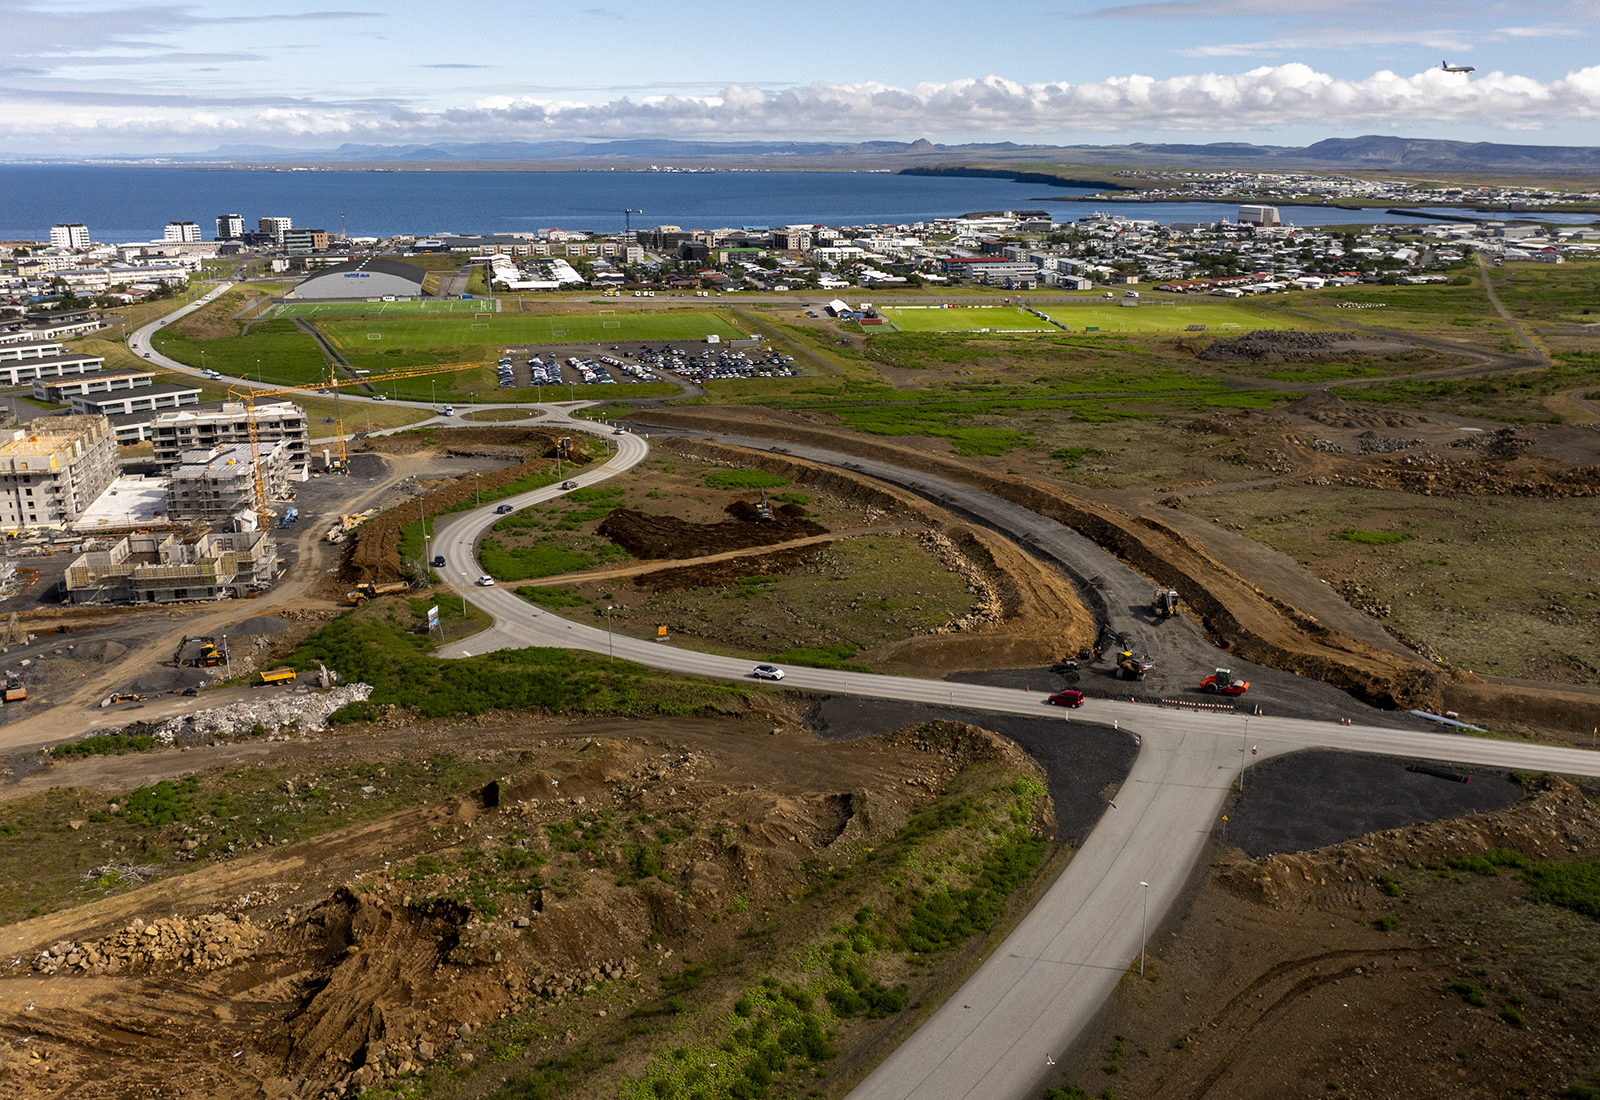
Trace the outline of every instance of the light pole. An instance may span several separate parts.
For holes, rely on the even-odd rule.
[[[230,681],[232,677],[231,668],[231,653],[228,648],[226,635],[222,635],[223,650],[226,663],[227,672],[227,676]]]
[[[608,630],[608,655],[610,662],[614,664],[614,648],[612,628],[612,620],[611,613],[614,609],[614,605],[608,605],[606,611]]]
[[[1241,745],[1241,762],[1239,776],[1239,784],[1241,796],[1243,792],[1245,767],[1248,754],[1248,716],[1244,721],[1244,730],[1243,741]]]
[[[435,387],[435,380],[430,378],[430,405],[434,405],[434,410],[437,414],[437,409]]]
[[[1140,885],[1143,889],[1143,913],[1141,925],[1141,943],[1140,976],[1143,977],[1145,972],[1145,962],[1148,907],[1148,882],[1141,881]]]
[[[475,507],[481,507],[481,494],[479,486],[479,473],[474,470],[475,496]]]

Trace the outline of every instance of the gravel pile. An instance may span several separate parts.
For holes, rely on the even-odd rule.
[[[1381,454],[1398,452],[1422,444],[1424,440],[1381,436],[1372,431],[1367,431],[1357,437],[1358,452],[1362,454]]]
[[[278,693],[259,702],[253,701],[198,711],[190,715],[172,718],[157,725],[152,731],[157,740],[166,743],[201,740],[205,737],[252,733],[258,725],[270,734],[294,722],[302,732],[322,729],[331,713],[348,703],[367,700],[372,692],[371,686],[359,683],[340,686],[326,692],[308,693]]]
[[[288,620],[276,617],[258,616],[246,620],[222,632],[226,636],[230,637],[248,635],[258,635],[279,633],[289,628],[291,624]]]
[[[1210,360],[1276,361],[1353,354],[1385,354],[1411,349],[1401,342],[1363,334],[1291,331],[1287,330],[1261,330],[1236,337],[1217,341],[1200,353],[1200,358]]]
[[[250,956],[266,934],[247,919],[215,913],[191,919],[158,919],[148,924],[138,918],[125,928],[102,939],[85,943],[62,941],[43,951],[33,962],[34,971],[51,975],[61,970],[84,972],[116,972],[128,967],[164,963],[185,969],[210,970]]]

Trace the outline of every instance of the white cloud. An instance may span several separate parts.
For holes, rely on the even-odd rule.
[[[1239,74],[1202,73],[1161,79],[1133,75],[1092,83],[1023,84],[994,76],[902,87],[878,83],[810,84],[786,89],[729,84],[714,95],[659,94],[594,103],[500,94],[483,94],[466,106],[438,109],[383,104],[292,102],[272,105],[197,101],[163,107],[153,103],[51,104],[35,94],[24,110],[0,110],[0,142],[12,149],[44,149],[69,132],[78,144],[95,134],[101,148],[173,148],[181,138],[251,134],[263,139],[313,141],[335,136],[370,142],[632,137],[834,139],[1031,135],[1043,140],[1080,132],[1259,132],[1303,124],[1341,133],[1356,125],[1400,129],[1440,124],[1520,130],[1600,116],[1600,65],[1546,83],[1503,73],[1479,73],[1475,78],[1429,70],[1407,77],[1383,70],[1361,80],[1340,80],[1298,63],[1256,68]],[[0,106],[12,97],[0,91]]]

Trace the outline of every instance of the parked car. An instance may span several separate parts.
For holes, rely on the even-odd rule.
[[[508,504],[501,504],[495,508],[495,514],[508,514],[514,511],[513,505]]]
[[[496,584],[493,577],[489,575],[481,575],[474,583],[480,587],[492,587]]]
[[[1050,695],[1047,700],[1050,704],[1075,708],[1082,706],[1085,699],[1083,692],[1072,689],[1066,689]]]
[[[752,674],[755,678],[775,681],[784,679],[784,670],[770,664],[759,664],[754,667]]]

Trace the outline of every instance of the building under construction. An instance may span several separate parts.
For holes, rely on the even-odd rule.
[[[257,438],[261,444],[282,441],[287,445],[290,476],[304,482],[309,476],[309,428],[305,410],[287,401],[262,402],[251,406],[235,400],[166,412],[158,415],[151,429],[155,464],[164,473],[183,463],[185,452],[250,442],[250,421],[254,418]]]
[[[275,541],[270,530],[238,532],[216,532],[187,543],[174,534],[136,534],[121,539],[108,550],[84,552],[68,566],[62,582],[68,603],[101,605],[158,604],[245,596],[270,587],[278,572]]]
[[[254,527],[254,471],[250,446],[246,443],[181,453],[181,464],[168,471],[166,502],[168,515],[175,519],[225,520],[249,512],[240,529]],[[278,500],[287,496],[290,476],[290,453],[288,444],[282,440],[259,445],[260,462],[259,469],[267,499]]]

